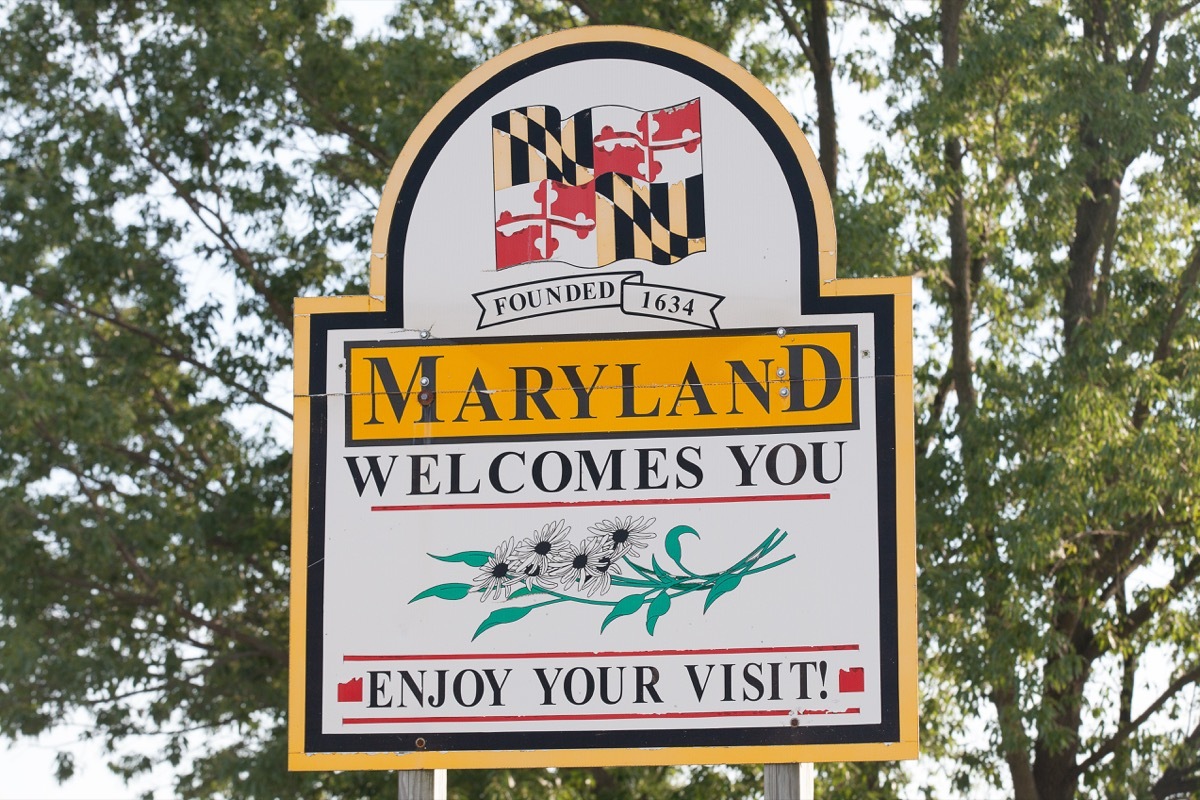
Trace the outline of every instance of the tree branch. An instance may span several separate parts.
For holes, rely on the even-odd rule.
[[[369,139],[364,136],[362,132],[347,122],[342,117],[327,110],[311,93],[307,91],[294,79],[289,79],[288,84],[296,93],[301,100],[334,130],[344,136],[352,143],[364,151],[379,165],[385,168],[390,168],[394,159]]]
[[[291,334],[293,327],[293,319],[289,307],[280,301],[270,290],[249,251],[237,242],[229,225],[219,213],[205,204],[178,179],[150,144],[139,117],[134,111],[119,73],[113,80],[119,91],[113,94],[120,97],[132,132],[136,135],[142,156],[155,172],[164,178],[192,213],[195,218],[221,245],[241,270],[246,280],[258,296],[262,298],[275,321]],[[216,226],[209,220],[206,214],[216,220]]]
[[[1187,564],[1178,569],[1167,584],[1160,589],[1152,591],[1148,597],[1130,611],[1126,620],[1114,633],[1115,638],[1119,640],[1127,639],[1138,629],[1149,620],[1154,611],[1168,598],[1179,594],[1200,576],[1200,555],[1195,555]]]
[[[1200,282],[1200,241],[1194,247],[1192,257],[1180,278],[1180,283],[1167,318],[1155,347],[1151,363],[1160,364],[1170,356],[1171,344],[1176,331],[1186,312],[1188,303]],[[1132,424],[1135,430],[1141,430],[1149,415],[1149,404],[1144,398],[1139,398],[1132,413]]]
[[[1190,762],[1185,762],[1183,766],[1170,765],[1151,789],[1155,800],[1168,800],[1172,798],[1194,797],[1200,789],[1200,755],[1200,724],[1198,724],[1179,745],[1178,752],[1190,755]]]
[[[200,616],[187,606],[174,591],[150,574],[149,570],[142,564],[127,543],[118,536],[113,528],[101,524],[100,528],[129,569],[145,587],[149,594],[133,593],[147,600],[151,604],[169,603],[180,616],[224,638],[244,645],[281,664],[287,664],[288,655],[286,651],[269,645],[259,637],[236,629],[217,620]],[[101,517],[107,517],[110,512],[87,486],[88,477],[77,468],[65,463],[62,467],[75,477],[90,506]]]
[[[1145,93],[1149,88],[1154,69],[1157,65],[1158,49],[1161,43],[1161,37],[1167,23],[1175,20],[1200,5],[1200,0],[1192,0],[1169,10],[1161,10],[1152,17],[1150,28],[1142,37],[1131,53],[1127,65],[1127,71],[1133,82],[1133,90],[1139,94]],[[1139,64],[1139,57],[1142,52],[1147,53]]]
[[[1179,323],[1185,315],[1187,302],[1200,281],[1200,242],[1197,242],[1193,250],[1192,258],[1182,273],[1179,287],[1166,323],[1160,336],[1153,356],[1156,363],[1164,361],[1170,354],[1170,345]]]
[[[1156,66],[1162,31],[1167,21],[1167,15],[1166,11],[1161,11],[1152,18],[1150,30],[1143,37],[1145,56],[1141,63],[1136,65],[1135,70],[1136,59],[1135,55],[1131,55],[1128,63],[1128,67],[1131,77],[1136,73],[1132,87],[1135,94],[1144,94],[1148,89]],[[1135,53],[1142,51],[1143,47],[1140,43]]]
[[[587,0],[573,0],[572,4],[582,12],[587,19],[588,23],[598,25],[603,23],[600,16]]]
[[[291,413],[273,403],[260,393],[222,374],[195,357],[172,346],[156,334],[132,324],[118,316],[104,313],[64,298],[55,298],[33,285],[20,285],[21,288],[61,312],[69,312],[106,322],[148,341],[161,350],[162,355],[178,362],[188,364],[225,385],[236,389],[258,404],[292,420]]]
[[[1075,775],[1081,774],[1096,765],[1115,750],[1134,733],[1155,713],[1182,689],[1200,679],[1200,664],[1197,664],[1174,680],[1139,716],[1126,725],[1121,726],[1111,737],[1075,767]]]
[[[949,393],[953,386],[954,381],[952,370],[947,370],[938,381],[934,397],[930,405],[930,416],[929,425],[930,433],[922,440],[918,449],[921,452],[927,452],[932,432],[941,419]]]
[[[914,19],[903,19],[890,9],[878,3],[867,2],[866,0],[839,0],[845,5],[863,10],[870,14],[874,14],[893,23],[898,29],[909,30],[914,26]]]
[[[784,4],[783,0],[773,0],[773,4],[787,31],[799,46],[810,64],[816,59],[803,31],[794,17]]]

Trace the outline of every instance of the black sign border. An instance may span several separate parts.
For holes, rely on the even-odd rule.
[[[311,321],[309,393],[311,398],[310,459],[306,617],[304,748],[305,753],[408,753],[450,751],[538,750],[896,743],[900,741],[900,705],[898,628],[895,385],[895,317],[893,295],[822,296],[819,270],[818,233],[813,198],[792,144],[767,111],[734,80],[706,65],[668,49],[643,42],[609,41],[563,43],[504,68],[469,94],[439,122],[414,159],[398,195],[389,230],[386,265],[386,312],[314,314]],[[879,525],[881,720],[879,724],[630,731],[509,731],[489,733],[401,733],[337,734],[322,732],[324,551],[326,441],[329,431],[326,364],[329,331],[403,326],[402,275],[407,230],[418,193],[438,153],[464,121],[496,93],[527,77],[566,63],[620,59],[656,64],[696,79],[724,97],[752,122],[772,151],[791,188],[800,233],[801,261],[800,265],[801,315],[870,314],[874,319],[875,396]]]

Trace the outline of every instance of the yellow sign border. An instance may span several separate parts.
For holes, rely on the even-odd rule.
[[[373,229],[368,296],[296,298],[294,310],[294,429],[288,730],[288,769],[297,771],[314,770],[452,769],[690,764],[773,763],[914,759],[918,756],[917,621],[913,388],[912,375],[912,283],[910,277],[836,279],[836,233],[830,197],[816,158],[804,135],[778,99],[747,71],[716,51],[674,34],[625,26],[591,26],[541,37],[511,49],[480,66],[451,89],[420,122],[405,145],[386,182]],[[727,76],[763,108],[791,144],[808,184],[816,216],[821,296],[892,296],[894,300],[896,479],[896,545],[899,741],[892,743],[542,750],[504,750],[394,753],[306,753],[304,749],[306,680],[308,531],[311,401],[308,395],[311,315],[385,311],[387,238],[400,189],[415,159],[435,129],[468,95],[498,73],[527,58],[564,45],[622,40],[673,51]]]

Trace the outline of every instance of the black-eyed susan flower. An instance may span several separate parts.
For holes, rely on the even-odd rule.
[[[516,569],[515,549],[515,540],[511,537],[506,541],[501,542],[473,580],[481,590],[481,603],[490,597],[498,600],[502,592],[506,600],[509,596],[513,586],[522,580]]]
[[[612,574],[621,574],[621,568],[612,555],[606,555],[599,559],[595,575],[585,579],[588,596],[598,593],[602,595],[608,592],[611,585]]]
[[[556,583],[555,566],[565,561],[570,545],[566,538],[571,529],[562,519],[547,524],[517,545],[515,553],[517,564],[517,575],[531,589],[536,585],[552,589]]]
[[[601,563],[609,561],[609,556],[602,541],[595,537],[591,537],[578,544],[568,547],[564,559],[555,566],[555,573],[561,580],[564,586],[574,585],[582,591],[588,582],[600,575]]]
[[[645,548],[656,535],[650,529],[656,521],[654,517],[646,518],[628,516],[602,520],[588,527],[594,539],[602,543],[613,562],[627,555],[636,555],[638,551]]]

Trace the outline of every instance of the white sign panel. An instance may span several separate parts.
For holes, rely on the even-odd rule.
[[[915,757],[916,748],[910,300],[907,280],[836,281],[829,199],[804,138],[769,92],[725,58],[685,40],[649,31],[600,28],[547,37],[505,54],[471,75],[431,112],[396,163],[376,223],[371,297],[298,301],[291,768],[299,769],[682,763]]]

